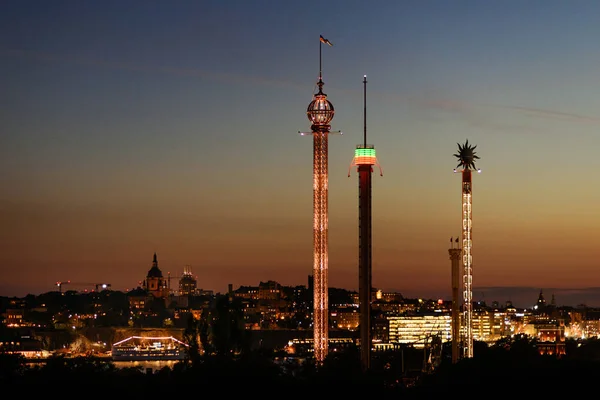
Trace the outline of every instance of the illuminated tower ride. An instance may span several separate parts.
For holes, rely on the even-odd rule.
[[[330,132],[330,123],[334,116],[334,107],[327,99],[327,95],[323,93],[321,53],[322,44],[333,45],[330,41],[320,36],[319,49],[319,65],[318,92],[313,95],[313,99],[307,107],[307,116],[311,124],[311,132],[299,133],[303,135],[309,134],[313,136],[313,241],[314,245],[313,262],[313,289],[314,295],[313,306],[314,356],[317,364],[322,364],[328,352],[328,251],[328,136]]]
[[[371,300],[372,278],[372,206],[372,179],[373,165],[377,165],[382,176],[382,171],[377,161],[374,146],[367,144],[366,115],[366,74],[363,81],[364,87],[364,127],[363,144],[356,145],[355,154],[350,167],[357,166],[359,181],[359,300],[360,322],[360,341],[361,363],[363,370],[369,370],[371,359]]]
[[[463,317],[462,321],[464,338],[463,343],[463,357],[468,358],[473,357],[472,305],[472,187],[471,170],[481,171],[475,167],[475,160],[479,158],[474,151],[477,146],[471,146],[467,139],[464,145],[458,144],[458,153],[453,155],[459,160],[457,168],[462,168],[462,234],[461,232],[462,246],[463,282]],[[453,172],[457,172],[456,168]]]

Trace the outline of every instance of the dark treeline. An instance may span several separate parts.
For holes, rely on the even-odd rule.
[[[412,387],[405,387],[407,371],[403,370],[408,358],[420,357],[424,350],[412,349],[412,356],[398,351],[374,354],[371,370],[366,373],[361,371],[358,349],[330,353],[322,366],[316,368],[312,362],[279,364],[271,353],[254,351],[224,354],[217,353],[191,354],[187,360],[151,373],[138,368],[116,368],[112,362],[90,358],[74,358],[54,357],[39,365],[28,366],[20,355],[0,354],[0,387],[14,389],[14,393],[26,393],[30,396],[48,394],[54,391],[85,390],[92,394],[113,396],[140,395],[165,395],[178,393],[182,389],[188,390],[217,391],[224,396],[231,394],[265,395],[269,391],[278,390],[273,395],[306,396],[316,393],[345,395],[363,393],[383,398],[430,399],[434,396],[459,396],[463,398],[480,398],[483,393],[490,398],[558,395],[562,393],[569,396],[587,393],[594,388],[600,377],[600,341],[592,340],[581,346],[573,342],[566,355],[560,358],[538,355],[534,341],[527,338],[508,339],[489,347],[479,343],[474,358],[462,360],[455,364],[449,362],[446,347],[441,363],[433,372],[420,374]]]
[[[600,377],[600,341],[596,339],[581,341],[567,339],[564,356],[540,355],[537,339],[526,336],[502,339],[491,345],[475,341],[474,357],[451,363],[449,342],[444,344],[435,362],[431,362],[432,348],[402,347],[398,349],[373,353],[371,368],[366,373],[361,369],[359,349],[353,346],[337,352],[331,349],[323,364],[317,367],[309,358],[303,362],[275,349],[251,349],[248,330],[244,329],[243,314],[236,299],[222,297],[210,312],[204,313],[200,319],[189,318],[184,336],[188,351],[186,360],[160,370],[145,371],[141,368],[118,368],[110,360],[85,357],[54,356],[38,364],[30,364],[21,355],[0,353],[0,387],[13,393],[27,394],[27,398],[55,393],[84,394],[88,397],[167,395],[196,390],[225,397],[232,395],[307,397],[338,395],[367,395],[372,398],[432,399],[436,396],[458,396],[462,398],[522,398],[526,396],[555,396],[583,394],[593,390]]]

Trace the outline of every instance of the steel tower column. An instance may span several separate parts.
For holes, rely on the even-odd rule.
[[[364,143],[356,146],[355,154],[351,166],[357,166],[359,183],[359,282],[360,341],[361,365],[364,370],[368,370],[371,366],[372,327],[371,314],[372,267],[372,179],[373,165],[378,165],[381,170],[376,158],[376,152],[373,145],[367,144],[366,133],[366,74],[363,81],[364,87]]]
[[[323,91],[324,83],[322,79],[321,62],[322,44],[333,45],[330,41],[320,36],[319,49],[319,67],[318,92],[313,95],[313,99],[307,109],[307,117],[312,124],[310,133],[313,137],[313,340],[314,356],[317,364],[322,364],[328,353],[329,306],[328,294],[328,137],[330,133],[330,123],[334,116],[334,108]]]
[[[465,336],[463,345],[464,351],[464,357],[469,358],[473,357],[472,307],[472,283],[473,279],[472,274],[472,256],[471,252],[472,248],[472,194],[471,169],[464,169],[462,172],[462,251],[463,277],[463,314],[464,332]]]
[[[371,300],[372,278],[372,186],[372,166],[369,164],[358,164],[359,188],[359,301],[360,323],[360,341],[361,363],[363,370],[369,369],[371,364],[371,348],[372,344],[371,319]]]
[[[460,248],[452,247],[454,243],[451,237],[451,247],[448,251],[450,256],[451,264],[451,287],[452,291],[451,318],[451,329],[452,341],[451,345],[452,353],[452,363],[458,362],[460,355],[461,330],[460,329],[460,300],[459,296],[460,282],[459,264],[462,251]],[[455,242],[458,243],[458,237]]]
[[[314,127],[313,142],[313,232],[314,253],[313,262],[314,298],[313,320],[315,360],[322,363],[328,352],[328,232],[328,139],[329,127]]]
[[[472,291],[473,278],[472,261],[472,178],[471,169],[476,170],[475,161],[479,158],[474,151],[477,146],[470,146],[468,140],[462,145],[458,144],[459,152],[454,155],[459,161],[457,168],[462,167],[462,223],[461,240],[462,254],[463,276],[462,289],[463,287],[463,331],[464,335],[463,342],[463,356],[467,358],[473,357],[473,340],[472,317],[473,312]],[[478,168],[476,172],[481,172]]]

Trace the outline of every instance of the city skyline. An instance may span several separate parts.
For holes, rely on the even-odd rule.
[[[598,246],[600,186],[594,184],[598,168],[600,88],[595,71],[600,59],[594,39],[600,31],[593,17],[600,11],[600,4],[583,0],[576,6],[552,0],[525,2],[508,0],[500,4],[471,1],[388,4],[376,7],[359,1],[310,2],[274,6],[266,2],[140,2],[4,2],[0,7],[0,105],[0,220],[1,295],[14,296],[51,291],[55,281],[110,282],[116,291],[134,287],[145,275],[156,251],[162,271],[180,274],[189,264],[201,287],[223,293],[231,282],[235,287],[272,279],[286,285],[304,284],[312,269],[312,141],[299,139],[296,132],[309,130],[306,113],[318,74],[318,38],[321,34],[335,44],[322,62],[326,93],[337,111],[331,129],[345,132],[329,139],[329,286],[358,290],[357,183],[346,176],[353,151],[362,138],[362,76],[369,77],[369,140],[377,145],[386,178],[374,181],[372,286],[401,293],[408,297],[451,298],[448,239],[461,234],[461,193],[454,173],[456,144],[470,140],[482,156],[473,197],[473,300],[506,301],[543,288],[548,302],[553,291],[562,305],[561,296],[600,306],[600,250]]]

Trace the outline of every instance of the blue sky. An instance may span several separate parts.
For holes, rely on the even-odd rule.
[[[311,129],[305,113],[318,77],[319,34],[335,45],[322,48],[325,89],[337,112],[331,126],[345,135],[330,137],[330,285],[353,289],[357,280],[357,181],[347,176],[355,145],[362,140],[363,74],[367,74],[368,137],[377,149],[384,176],[375,176],[373,191],[374,285],[416,296],[444,297],[450,292],[447,238],[460,232],[460,178],[452,174],[456,144],[467,139],[477,147],[483,173],[474,178],[474,287],[505,286],[583,288],[600,279],[597,267],[600,189],[596,186],[600,85],[597,75],[600,2],[550,1],[414,1],[392,2],[333,1],[278,2],[258,1],[4,1],[0,7],[0,198],[0,262],[8,275],[2,293],[42,292],[57,280],[114,281],[113,287],[131,288],[144,278],[156,250],[162,270],[179,272],[189,263],[206,289],[225,290],[227,284],[246,285],[273,278],[285,284],[304,284],[312,263],[312,141],[295,133]]]

